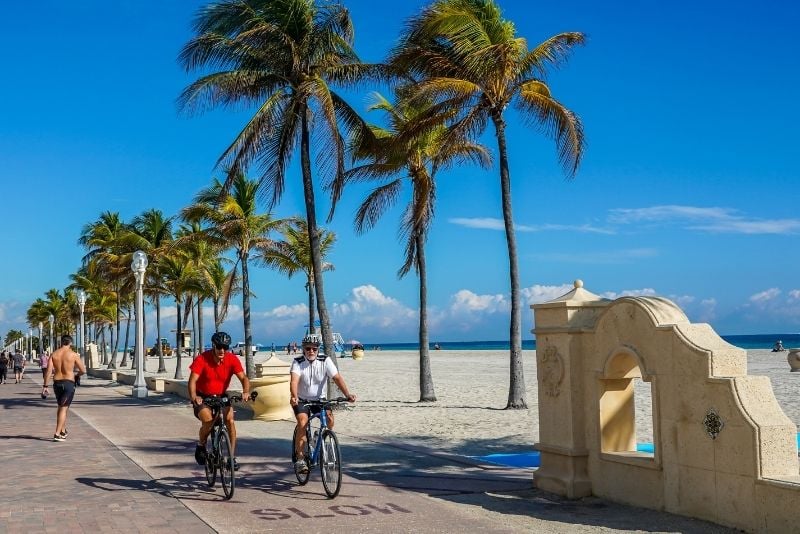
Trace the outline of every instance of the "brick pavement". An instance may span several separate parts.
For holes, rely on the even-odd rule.
[[[62,534],[90,532],[151,532],[198,533],[215,531],[183,504],[163,491],[142,491],[153,486],[153,479],[100,433],[71,412],[68,422],[69,438],[64,442],[52,442],[55,425],[56,405],[52,395],[46,400],[40,399],[41,386],[27,373],[21,384],[7,383],[0,386],[0,436],[3,482],[0,488],[0,533],[15,533],[50,532]],[[120,484],[102,483],[114,479]]]
[[[55,399],[41,400],[38,373],[20,385],[0,385],[0,439],[3,449],[5,483],[0,488],[0,502],[11,504],[0,511],[0,534],[20,532],[264,532],[375,532],[406,533],[519,532],[629,532],[633,531],[719,533],[728,531],[710,523],[588,499],[568,501],[531,489],[530,471],[487,467],[433,451],[346,435],[346,421],[337,424],[346,469],[341,493],[334,501],[325,498],[317,472],[306,486],[298,486],[288,461],[292,423],[287,421],[264,423],[237,416],[240,441],[238,454],[242,466],[233,500],[224,502],[220,488],[207,488],[202,469],[193,462],[193,442],[198,425],[184,399],[152,393],[146,400],[130,398],[130,386],[121,387],[99,379],[86,379],[77,393],[68,424],[71,436],[62,444],[50,441],[55,423]]]

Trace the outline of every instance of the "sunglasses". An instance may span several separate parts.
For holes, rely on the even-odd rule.
[[[302,348],[305,350],[318,351],[318,347],[311,346],[307,346]]]
[[[230,346],[226,345],[214,345],[214,349],[219,350],[228,350]]]

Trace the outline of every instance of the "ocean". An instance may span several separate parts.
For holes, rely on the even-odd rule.
[[[757,334],[755,335],[721,335],[723,339],[733,345],[745,349],[771,349],[777,340],[781,340],[784,348],[800,347],[800,334]],[[440,341],[429,344],[432,350],[437,343],[442,350],[508,350],[510,344],[506,341]],[[363,343],[366,350],[374,350],[378,347],[384,350],[418,350],[418,343]],[[522,343],[523,350],[533,350],[537,347],[535,340],[525,339]]]

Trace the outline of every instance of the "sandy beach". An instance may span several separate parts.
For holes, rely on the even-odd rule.
[[[529,452],[538,440],[538,419],[535,351],[523,351],[528,410],[506,410],[509,374],[508,353],[503,351],[431,351],[433,379],[437,402],[419,403],[418,353],[411,351],[367,351],[363,360],[339,358],[338,365],[350,388],[358,397],[358,402],[337,419],[337,431],[356,437],[367,438],[371,436],[435,447],[443,451],[468,456],[476,456],[497,453]],[[796,425],[800,425],[800,408],[797,391],[800,373],[790,373],[785,353],[773,353],[768,350],[750,350],[748,354],[748,374],[768,376],[771,380],[776,399],[786,414]],[[646,384],[637,384],[637,441],[641,443],[652,442],[651,404]],[[175,358],[167,358],[168,378],[174,375]],[[157,367],[157,359],[149,358],[147,365],[151,375]],[[270,353],[256,354],[256,362],[264,361]],[[279,353],[275,356],[287,363],[292,357]],[[183,366],[188,370],[189,358],[183,358]],[[235,379],[232,386],[239,386]]]

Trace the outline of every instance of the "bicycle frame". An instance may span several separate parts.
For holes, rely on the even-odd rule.
[[[306,428],[306,438],[308,441],[310,452],[309,463],[310,461],[310,467],[315,467],[318,463],[320,457],[320,453],[322,445],[322,441],[319,439],[323,430],[328,428],[328,421],[327,410],[323,407],[319,413],[313,414],[310,415]],[[315,419],[319,420],[319,426],[312,429],[312,423]],[[316,431],[315,435],[311,434]]]

